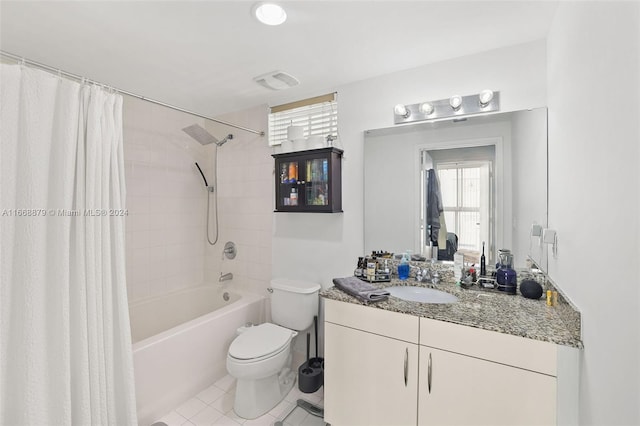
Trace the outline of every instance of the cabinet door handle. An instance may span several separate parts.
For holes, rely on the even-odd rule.
[[[404,368],[404,381],[405,387],[407,387],[408,379],[408,349],[407,347],[405,351]]]
[[[429,395],[431,392],[432,372],[432,356],[430,352],[428,362],[428,377],[427,382]]]

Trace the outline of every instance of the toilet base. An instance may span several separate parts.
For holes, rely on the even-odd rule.
[[[247,419],[254,419],[267,413],[280,403],[293,387],[296,381],[296,373],[285,367],[279,374],[260,379],[237,379],[234,407],[234,411],[239,417]]]

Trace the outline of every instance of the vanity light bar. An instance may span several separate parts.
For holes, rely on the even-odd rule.
[[[399,104],[394,107],[394,124],[399,124],[461,116],[490,112],[499,111],[500,92],[488,90],[483,90],[480,94],[464,96],[455,95],[450,98],[408,105]]]

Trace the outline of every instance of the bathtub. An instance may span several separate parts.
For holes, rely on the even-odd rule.
[[[236,329],[247,322],[260,323],[264,321],[265,309],[265,297],[239,291],[226,289],[219,285],[210,284],[192,288],[131,304],[129,308],[132,334],[134,367],[138,420],[141,426],[149,425],[226,374],[226,358],[228,348],[235,336]],[[225,292],[229,300],[225,301]]]

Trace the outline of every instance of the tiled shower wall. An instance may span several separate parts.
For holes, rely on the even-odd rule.
[[[229,133],[233,133],[233,139],[217,149],[218,161],[218,201],[220,230],[219,241],[215,246],[206,245],[205,277],[207,281],[217,282],[221,273],[231,272],[234,276],[233,280],[224,282],[224,285],[264,295],[271,279],[272,267],[272,231],[274,188],[272,149],[268,146],[267,137],[220,125],[213,122],[206,122],[206,129],[219,140]],[[248,128],[266,131],[268,110],[265,105],[237,113],[225,115],[222,119]],[[237,244],[238,254],[234,260],[222,259],[223,246],[226,241],[232,241]],[[211,153],[207,174],[213,175],[214,153]],[[213,240],[214,234],[212,227],[210,234]],[[212,201],[211,208],[215,207]]]
[[[186,135],[181,129],[195,123],[204,124],[202,119],[130,97],[124,97],[124,152],[128,215],[126,225],[126,243],[127,283],[130,302],[201,284],[203,280],[205,249],[204,245],[206,193],[194,163],[206,164],[209,157],[206,149]]]
[[[130,97],[124,97],[124,150],[128,215],[126,226],[127,283],[130,303],[139,300],[206,283],[218,284],[220,273],[232,272],[235,278],[222,284],[265,295],[271,276],[271,249],[273,205],[273,159],[265,137],[224,126]],[[203,147],[180,129],[198,123],[219,139],[232,132],[234,139],[218,149],[218,169],[219,242],[211,247],[206,241],[206,220],[207,192],[194,163],[199,162],[211,186],[214,180],[214,146]],[[267,129],[267,110],[265,106],[222,117],[225,121],[260,130]],[[225,241],[235,241],[239,253],[234,260],[221,260]],[[213,241],[215,234],[214,200],[211,196],[210,236]]]

